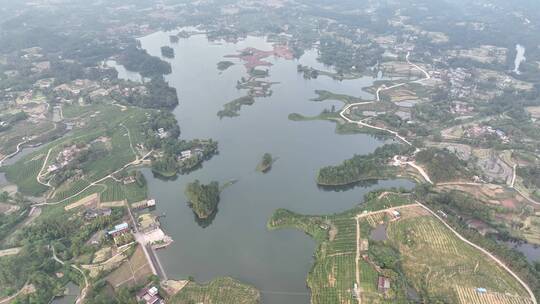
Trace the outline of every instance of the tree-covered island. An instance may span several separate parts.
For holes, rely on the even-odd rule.
[[[214,181],[208,184],[203,184],[198,180],[197,180],[186,185],[185,193],[189,201],[191,207],[199,219],[205,219],[212,215],[215,211],[216,212],[219,200],[220,191],[218,182]]]
[[[269,171],[272,167],[272,165],[275,160],[270,153],[265,153],[257,166],[257,171],[260,172],[265,173]]]

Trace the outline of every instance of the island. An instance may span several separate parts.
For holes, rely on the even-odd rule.
[[[230,61],[221,61],[217,63],[217,67],[219,71],[224,71],[228,69],[230,67],[234,65],[234,63]]]
[[[161,48],[161,52],[162,56],[166,57],[167,58],[174,58],[175,56],[174,49],[168,46],[162,46]]]
[[[216,212],[219,200],[220,191],[218,182],[214,181],[209,184],[203,184],[198,180],[193,181],[186,186],[185,193],[189,201],[190,206],[199,219],[205,219],[209,217]]]
[[[265,153],[257,166],[257,171],[260,172],[265,173],[271,170],[272,166],[272,165],[275,160],[270,153]]]

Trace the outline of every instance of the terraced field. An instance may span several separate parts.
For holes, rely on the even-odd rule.
[[[412,210],[415,216],[408,216],[408,211],[403,211],[404,218],[391,223],[388,228],[388,244],[399,249],[402,259],[402,267],[405,274],[415,289],[424,291],[428,297],[447,299],[456,302],[459,295],[455,290],[453,286],[460,286],[466,288],[487,288],[488,294],[495,293],[505,294],[525,300],[526,292],[514,278],[492,260],[478,250],[460,240],[436,218],[428,214],[418,214],[418,210]]]
[[[254,287],[243,284],[231,278],[219,278],[203,285],[191,282],[172,298],[168,300],[168,303],[175,304],[205,303],[206,304],[256,304],[260,303],[260,294]]]
[[[32,158],[24,159],[20,161],[15,165],[10,166],[3,169],[5,171],[7,179],[17,184],[19,191],[28,195],[37,196],[43,193],[48,189],[46,186],[42,185],[37,182],[36,177],[38,173],[41,168],[45,154],[39,154]]]
[[[464,303],[471,304],[500,304],[512,303],[521,304],[532,303],[525,289],[505,270],[485,254],[461,240],[438,219],[407,196],[393,193],[369,195],[366,202],[360,207],[344,213],[326,217],[300,215],[284,210],[278,210],[267,224],[271,230],[283,227],[296,227],[313,236],[318,242],[314,265],[307,278],[307,283],[312,293],[311,302],[316,304],[331,303],[408,303],[413,289],[424,303]],[[381,223],[386,223],[386,238],[381,241],[370,240],[370,232]],[[390,288],[385,291],[379,290],[378,282],[381,277],[390,281]],[[359,272],[359,286],[360,302],[355,296],[356,268]],[[356,231],[356,219],[357,215],[360,234],[357,244]],[[358,267],[355,260],[357,247],[359,251]],[[399,211],[399,215],[395,216],[393,211]]]
[[[474,288],[468,288],[456,286],[454,288],[458,295],[458,299],[460,304],[521,304],[532,304],[532,301],[529,299],[517,296],[494,292],[482,293],[477,292]]]

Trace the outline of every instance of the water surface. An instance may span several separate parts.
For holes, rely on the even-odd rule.
[[[270,80],[280,82],[272,87],[273,95],[267,98],[258,98],[254,105],[242,108],[239,117],[219,119],[216,114],[225,103],[246,93],[235,89],[237,81],[247,73],[238,59],[232,59],[236,64],[222,73],[217,70],[216,64],[224,59],[223,55],[234,54],[248,46],[267,50],[271,48],[264,38],[250,37],[235,44],[226,42],[210,43],[203,34],[180,40],[177,44],[169,44],[169,33],[159,32],[140,39],[143,47],[152,55],[161,57],[160,47],[166,45],[173,47],[177,56],[173,59],[162,58],[172,64],[172,74],[165,77],[178,92],[180,103],[174,112],[179,122],[183,138],[213,138],[219,142],[219,154],[203,164],[202,168],[188,175],[183,175],[172,181],[165,181],[154,177],[148,168],[143,172],[148,179],[150,196],[158,200],[157,214],[167,214],[162,220],[164,228],[176,241],[168,248],[158,252],[169,278],[180,278],[192,275],[199,281],[205,282],[219,276],[230,276],[255,286],[262,292],[263,303],[287,304],[310,303],[305,280],[311,267],[315,243],[311,238],[296,230],[267,231],[266,222],[276,208],[287,208],[297,212],[309,214],[325,214],[344,211],[362,202],[364,194],[376,188],[395,186],[412,187],[412,183],[404,180],[386,181],[367,187],[356,187],[347,191],[326,191],[317,187],[314,179],[319,167],[338,163],[354,154],[366,154],[384,143],[367,135],[336,135],[334,123],[322,121],[298,122],[289,121],[287,117],[292,111],[313,116],[334,104],[339,109],[339,103],[333,102],[316,103],[308,100],[315,97],[314,90],[321,89],[368,98],[373,97],[361,89],[376,80],[368,77],[340,82],[323,76],[315,80],[306,80],[296,71],[299,61],[271,58]],[[205,183],[215,180],[223,183],[231,179],[239,179],[237,183],[223,191],[216,218],[205,229],[197,223],[184,194],[185,184],[198,178]],[[268,174],[259,174],[255,169],[265,151],[279,158]]]

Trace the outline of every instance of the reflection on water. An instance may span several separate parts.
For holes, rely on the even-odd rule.
[[[176,58],[166,60],[172,64],[172,73],[164,77],[179,93],[179,105],[174,111],[184,139],[211,138],[218,141],[220,153],[204,163],[200,169],[172,180],[166,180],[154,177],[149,169],[142,170],[148,182],[150,196],[158,200],[156,214],[166,214],[161,225],[176,242],[158,253],[170,278],[184,278],[191,275],[202,282],[221,276],[230,276],[253,285],[262,291],[263,303],[295,304],[310,303],[305,278],[311,268],[315,242],[302,232],[294,230],[267,231],[266,222],[277,208],[285,208],[305,214],[328,214],[347,210],[361,202],[365,193],[375,189],[387,187],[412,187],[413,183],[405,180],[366,182],[345,191],[327,190],[317,186],[315,179],[319,167],[337,164],[354,155],[370,153],[384,142],[368,135],[336,135],[334,123],[323,121],[293,122],[287,118],[290,113],[318,114],[336,102],[310,102],[318,89],[367,98],[374,97],[361,89],[377,80],[369,77],[339,82],[326,77],[307,80],[297,73],[297,60],[267,58],[271,63],[269,81],[280,82],[272,87],[272,97],[258,98],[252,106],[242,108],[238,117],[221,120],[215,114],[228,102],[245,94],[235,88],[237,81],[246,75],[246,69],[239,63],[220,73],[216,65],[225,55],[234,54],[247,47],[271,50],[271,45],[262,37],[248,37],[235,44],[222,41],[218,44],[209,42],[204,35],[196,35],[173,44],[169,40],[170,33],[159,32],[140,39],[143,47],[152,55],[161,57],[160,46],[168,45],[175,49]],[[219,210],[210,223],[200,223],[195,220],[184,193],[185,185],[197,178],[204,183],[215,181],[222,183],[236,178],[238,182],[220,195]],[[268,174],[258,174],[254,169],[264,152],[280,157]]]
[[[513,242],[507,241],[509,242],[504,242],[507,246],[516,250],[524,254],[527,259],[530,263],[533,263],[537,261],[540,261],[540,246],[538,245],[526,243],[521,243]]]
[[[379,224],[371,231],[370,235],[370,239],[376,241],[383,241],[387,239],[387,225],[385,224]]]
[[[132,71],[127,70],[124,66],[118,63],[114,60],[109,60],[105,62],[105,65],[109,67],[115,68],[118,73],[118,78],[121,79],[136,82],[143,82],[145,79],[140,73]]]

